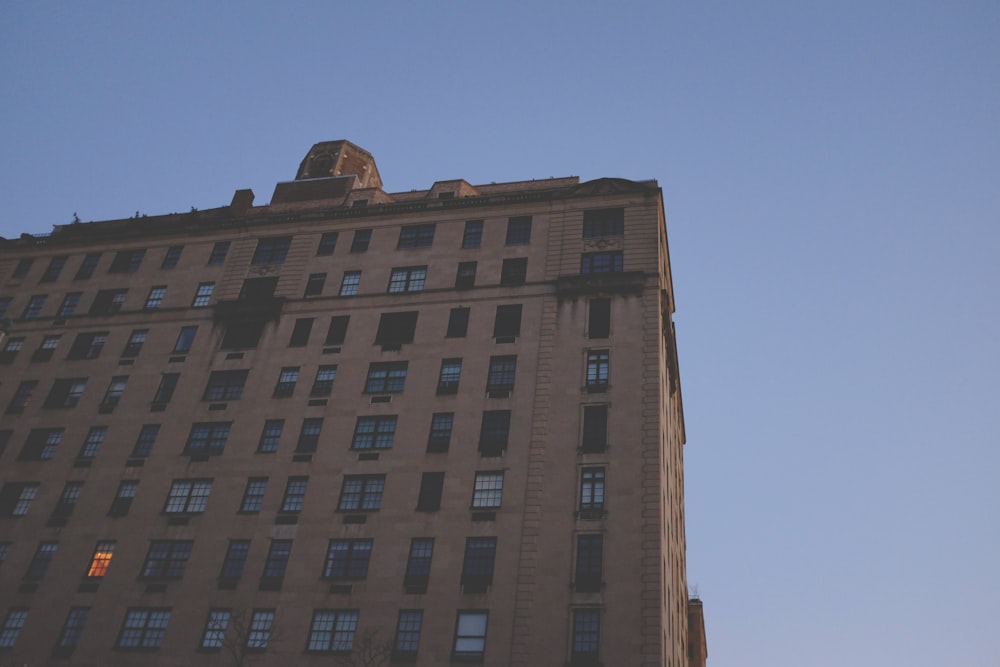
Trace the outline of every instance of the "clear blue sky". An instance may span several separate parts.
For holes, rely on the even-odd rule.
[[[906,1],[893,2],[516,2],[512,3],[8,2],[0,6],[0,235],[11,237],[80,219],[104,219],[226,205],[235,189],[251,187],[264,204],[277,181],[289,180],[312,142],[346,137],[373,152],[388,190],[422,189],[439,179],[464,178],[474,183],[555,176],[658,178],[665,194],[673,264],[687,433],[688,577],[705,602],[712,667],[1000,666],[1000,353],[1000,3]]]

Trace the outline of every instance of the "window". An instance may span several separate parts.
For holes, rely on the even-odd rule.
[[[500,456],[505,452],[508,442],[511,411],[505,410],[501,411],[487,411],[483,413],[479,447],[480,455],[485,456]]]
[[[475,476],[472,504],[472,509],[495,509],[501,507],[504,476],[503,471],[494,471],[492,472],[477,472]]]
[[[237,579],[242,576],[249,551],[250,544],[250,540],[230,540],[227,549],[219,577],[221,579]]]
[[[345,339],[350,317],[349,315],[344,315],[340,316],[332,316],[330,322],[324,344],[328,346],[333,345],[343,345]]]
[[[500,286],[516,286],[525,284],[526,280],[527,264],[527,258],[512,258],[508,259],[504,259],[502,264],[500,282]]]
[[[57,526],[64,525],[74,510],[79,500],[84,484],[83,482],[75,481],[65,482],[63,490],[49,519],[48,525],[53,526]]]
[[[583,238],[598,238],[612,236],[621,236],[624,232],[624,208],[586,210],[583,214]]]
[[[426,224],[422,225],[413,225],[401,227],[397,248],[403,249],[406,248],[431,247],[433,242],[435,231],[435,224]]]
[[[586,384],[588,391],[595,392],[602,392],[607,388],[609,376],[609,350],[590,350],[587,354],[587,367]]]
[[[276,398],[286,398],[292,396],[299,376],[299,367],[283,367],[280,372],[273,396]]]
[[[13,431],[10,429],[0,429],[0,457],[2,457],[11,438]]]
[[[183,479],[173,481],[163,512],[170,514],[199,513],[204,512],[212,487],[212,479]]]
[[[153,540],[150,546],[140,575],[142,579],[173,580],[182,578],[193,547],[193,541],[187,540]]]
[[[284,419],[267,419],[264,424],[258,446],[258,453],[272,453],[278,450],[284,425]]]
[[[227,370],[225,371],[212,371],[202,398],[205,401],[220,401],[237,400],[241,398],[249,370]]]
[[[456,289],[468,289],[474,287],[477,268],[477,262],[472,261],[470,262],[459,262],[457,270],[455,284]]]
[[[154,404],[163,405],[170,401],[176,388],[180,374],[178,373],[161,373],[159,384],[152,401]]]
[[[269,547],[269,551],[266,560],[262,577],[269,579],[280,579],[284,577],[289,559],[292,546],[292,540],[284,539],[272,539]]]
[[[354,208],[364,208],[368,206],[368,199],[357,199],[352,202],[351,207]]]
[[[322,234],[317,249],[316,256],[328,256],[334,253],[339,235],[338,232],[327,232]]]
[[[43,579],[58,549],[58,542],[40,542],[23,578],[26,581],[39,581]]]
[[[600,625],[600,609],[574,609],[573,614],[573,636],[571,658],[572,664],[579,664],[596,665],[599,653]]]
[[[623,272],[623,255],[621,251],[602,252],[584,253],[581,257],[581,274],[612,272]]]
[[[27,514],[32,502],[37,496],[39,483],[5,483],[0,492],[0,516],[9,517],[21,517]]]
[[[605,467],[584,467],[581,472],[580,501],[580,513],[593,512],[599,513],[604,511],[605,486]]]
[[[462,249],[473,249],[480,248],[482,239],[483,229],[483,220],[472,220],[465,223],[462,245]]]
[[[492,583],[497,541],[497,537],[468,537],[466,543],[461,582],[464,592],[485,592]]]
[[[77,646],[84,630],[90,610],[90,607],[71,607],[68,613],[61,631],[54,650],[54,657],[64,657],[70,655]]]
[[[9,337],[4,347],[0,353],[0,363],[9,364],[13,363],[18,353],[24,347],[25,337]]]
[[[116,646],[116,648],[123,650],[155,650],[161,647],[170,618],[171,612],[170,608],[129,608],[126,613]]]
[[[141,329],[132,331],[126,344],[121,354],[122,358],[134,358],[139,354],[148,336],[148,329]]]
[[[225,636],[231,617],[231,609],[210,609],[208,615],[200,646],[201,650],[212,650],[221,649],[224,644]]]
[[[40,461],[49,460],[54,457],[63,437],[64,429],[60,428],[40,428],[30,430],[27,440],[18,457],[22,461],[29,460]]]
[[[160,428],[160,424],[144,424],[141,428],[131,454],[132,458],[147,458],[151,453],[158,435]]]
[[[249,630],[246,640],[246,650],[253,652],[261,652],[267,649],[270,638],[275,612],[273,609],[254,609],[250,621]]]
[[[352,650],[358,622],[358,612],[354,610],[314,610],[306,651],[315,653],[336,652],[348,653]]]
[[[325,273],[311,273],[308,277],[303,297],[316,296],[321,295],[324,287],[327,274]]]
[[[25,622],[28,612],[27,608],[14,607],[9,610],[6,617],[0,633],[0,649],[9,649],[14,647]]]
[[[230,248],[231,242],[227,241],[221,241],[214,244],[208,261],[208,265],[216,265],[224,263]]]
[[[161,264],[161,269],[172,269],[176,267],[181,257],[183,250],[183,246],[171,246],[167,248]]]
[[[401,610],[399,613],[392,655],[395,660],[399,661],[416,662],[422,623],[423,610]]]
[[[165,296],[167,288],[166,286],[155,286],[151,288],[144,306],[144,310],[154,310],[159,309]]]
[[[63,318],[68,317],[74,314],[82,296],[82,292],[71,292],[66,294],[57,312],[57,318]]]
[[[284,263],[290,247],[292,239],[291,235],[281,237],[259,238],[251,263],[255,265],[280,264]]]
[[[257,278],[250,278],[243,281],[238,298],[243,301],[261,301],[269,299],[273,297],[279,281],[279,277],[261,277]]]
[[[10,551],[11,546],[11,542],[5,541],[0,542],[0,566],[5,561]]]
[[[415,329],[418,317],[418,311],[404,311],[406,312],[384,313],[380,316],[380,321],[375,340],[375,344],[385,347],[394,347],[398,349],[400,345],[413,342],[415,335]]]
[[[513,389],[515,377],[517,357],[513,355],[508,355],[504,356],[491,356],[486,389],[488,394],[509,394]]]
[[[301,511],[304,505],[304,500],[308,483],[308,477],[289,477],[286,486],[280,511],[286,513],[297,513]]]
[[[383,416],[358,417],[352,443],[352,449],[366,450],[371,449],[387,449],[392,448],[397,421],[397,415],[381,415]]]
[[[198,328],[197,326],[186,326],[181,328],[173,350],[174,353],[186,353],[190,351],[194,342]]]
[[[185,454],[193,456],[202,455],[219,455],[223,453],[231,428],[231,422],[203,422],[193,424],[184,450]]]
[[[376,511],[380,509],[385,482],[385,475],[347,475],[344,479],[337,510],[343,512],[370,511]]]
[[[339,293],[340,297],[354,296],[358,294],[361,276],[361,271],[344,271]]]
[[[112,517],[122,517],[127,515],[131,505],[137,493],[138,481],[134,480],[125,480],[120,482],[116,495],[107,514]]]
[[[431,420],[431,424],[427,447],[427,452],[444,452],[448,451],[453,425],[454,413],[434,413]]]
[[[314,382],[310,392],[310,397],[326,397],[331,395],[337,371],[337,365],[323,365],[318,367]]]
[[[488,620],[488,611],[460,611],[457,615],[455,637],[453,649],[453,657],[480,660],[484,657],[486,636]]]
[[[101,290],[97,293],[89,311],[90,316],[111,315],[120,312],[124,305],[127,295],[128,289],[111,289],[107,290]]]
[[[368,249],[372,233],[373,232],[369,229],[355,231],[351,245],[350,252],[357,253],[366,252]]]
[[[194,298],[192,302],[192,307],[205,307],[209,305],[214,289],[215,282],[201,282],[198,287]]]
[[[91,426],[89,430],[78,456],[79,459],[94,459],[97,455],[105,439],[107,431],[107,426]]]
[[[116,545],[116,541],[99,541],[96,545],[88,566],[86,576],[90,578],[101,578],[105,576],[112,560],[114,550]]]
[[[494,338],[498,339],[511,338],[515,338],[520,335],[520,330],[522,310],[522,304],[504,305],[497,306],[493,334]]]
[[[525,245],[530,244],[532,220],[530,216],[509,217],[507,226],[506,239],[506,245]]]
[[[27,406],[34,391],[38,384],[37,380],[26,380],[20,382],[11,399],[5,411],[5,414],[21,414]]]
[[[30,319],[39,317],[47,299],[47,295],[35,295],[31,297],[22,314],[23,319]]]
[[[289,342],[289,347],[303,347],[307,345],[315,318],[298,318],[295,322]]]
[[[603,542],[603,536],[599,534],[577,535],[577,548],[574,587],[577,592],[599,592],[602,584]]]
[[[373,539],[330,539],[323,574],[324,578],[361,580],[367,577],[370,556],[373,543]]]
[[[3,318],[6,314],[12,300],[12,297],[0,297],[0,318]]]
[[[240,508],[240,512],[245,513],[257,513],[261,510],[268,481],[267,477],[248,478]]]
[[[446,337],[465,337],[467,332],[470,310],[469,308],[459,307],[457,308],[452,308],[450,312],[447,330]]]
[[[16,279],[23,278],[28,274],[34,262],[34,258],[21,258],[11,276],[11,277]]]
[[[56,281],[64,267],[68,258],[67,256],[56,256],[51,258],[49,263],[45,271],[39,281],[40,283]]]
[[[146,251],[145,249],[137,249],[135,250],[126,250],[117,252],[109,268],[109,273],[135,273],[140,267]]]
[[[438,511],[440,508],[445,472],[426,472],[422,474],[416,509],[418,511]]]
[[[369,367],[364,393],[397,393],[403,391],[409,362],[372,362]]]
[[[607,445],[607,429],[608,405],[586,405],[583,412],[583,428],[581,448],[584,452],[599,452],[604,451]]]
[[[444,359],[442,361],[436,393],[439,395],[444,395],[457,394],[460,380],[462,365],[462,359]]]
[[[404,586],[420,589],[419,592],[425,592],[429,578],[433,552],[434,538],[412,538],[404,578]]]
[[[45,335],[38,349],[33,354],[31,362],[45,362],[51,359],[60,342],[61,335]]]
[[[421,267],[411,267],[393,268],[391,274],[387,292],[392,293],[419,292],[423,290],[426,277],[427,269],[426,265]]]
[[[95,271],[99,262],[101,255],[100,253],[89,253],[85,255],[75,276],[76,280],[90,279]]]
[[[110,412],[117,406],[120,401],[128,382],[128,376],[113,376],[110,381],[108,387],[99,407],[99,411],[103,413]]]
[[[588,337],[591,339],[599,339],[608,338],[610,334],[611,312],[611,300],[602,298],[600,299],[590,299],[589,304],[588,327]]]
[[[93,332],[78,334],[75,339],[67,356],[68,360],[85,360],[94,359],[98,357],[107,341],[108,336],[108,332]]]
[[[303,422],[300,432],[296,449],[296,453],[312,453],[317,450],[324,420],[323,418],[305,418]]]

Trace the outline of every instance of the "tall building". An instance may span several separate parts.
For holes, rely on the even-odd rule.
[[[481,185],[447,179],[423,191],[386,193],[372,155],[347,141],[313,145],[292,181],[277,184],[269,205],[254,206],[252,191],[238,190],[229,206],[185,213],[56,226],[52,233],[0,241],[0,317],[7,318],[0,356],[0,662],[21,664],[138,665],[294,664],[419,664],[682,666],[688,663],[688,604],[685,571],[682,410],[672,312],[674,306],[661,191],[655,181],[552,179]]]

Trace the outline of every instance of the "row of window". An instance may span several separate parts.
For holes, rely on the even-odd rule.
[[[624,231],[624,209],[587,210],[584,214],[583,238],[596,238],[622,235]],[[255,265],[281,264],[285,262],[293,240],[293,236],[276,236],[258,239],[251,262]],[[397,248],[402,249],[432,247],[435,234],[436,224],[403,225],[398,236]],[[508,217],[505,240],[506,246],[527,245],[531,242],[532,216]],[[139,270],[147,254],[147,249],[132,249],[117,252],[108,268],[108,273],[133,273]],[[484,220],[470,220],[465,223],[461,247],[465,249],[481,248]],[[54,282],[60,277],[69,259],[68,254],[51,257],[38,283]],[[89,253],[84,256],[73,279],[80,280],[91,278],[100,263],[101,253]],[[322,233],[316,249],[316,256],[328,256],[334,254],[339,238],[339,232]],[[160,269],[172,269],[177,267],[184,250],[183,244],[167,247],[160,263]],[[215,242],[207,259],[208,266],[224,264],[231,245],[230,241]],[[355,230],[349,252],[358,253],[368,251],[372,230]],[[22,258],[16,266],[10,278],[21,280],[28,276],[35,262],[35,258]]]
[[[392,268],[386,292],[390,294],[423,292],[427,276],[427,265]],[[585,274],[623,271],[623,255],[621,251],[601,251],[581,254],[580,273]],[[99,290],[86,314],[93,316],[111,315],[123,311],[128,294],[128,288]],[[527,275],[527,258],[509,258],[502,261],[499,285],[504,286],[524,285]],[[360,295],[362,270],[350,270],[343,273],[338,294],[341,298]],[[476,284],[477,262],[459,262],[454,285],[459,289],[473,288]],[[20,315],[24,320],[40,318],[48,300],[48,294],[37,294],[29,297]],[[56,312],[55,317],[64,318],[76,315],[82,298],[83,292],[66,293]],[[197,308],[210,306],[216,282],[199,282],[189,306]],[[167,285],[155,285],[150,288],[143,304],[142,310],[155,311],[162,306],[167,293]],[[308,277],[303,297],[322,296],[328,273],[311,273]],[[0,317],[4,317],[12,301],[12,297],[0,297]],[[272,283],[271,294],[277,284],[278,278],[253,279]]]
[[[342,513],[375,512],[381,509],[386,480],[385,474],[369,475],[345,475],[336,510]],[[212,478],[174,479],[164,504],[163,513],[167,515],[184,515],[199,514],[205,512],[214,482]],[[605,510],[605,468],[601,466],[586,466],[581,469],[578,500],[578,517],[582,519],[602,518]],[[475,512],[500,509],[502,503],[504,471],[476,471],[474,478],[470,508]],[[36,482],[9,482],[0,489],[0,518],[17,518],[26,516],[38,494],[41,485]],[[438,511],[441,506],[445,472],[424,472],[421,478],[416,507],[417,511]],[[84,481],[67,481],[48,521],[49,525],[65,525],[80,500],[84,485]],[[303,511],[309,476],[293,476],[288,478],[279,508],[280,516],[297,514]],[[256,514],[262,510],[269,477],[249,477],[238,509],[242,513]],[[112,517],[126,516],[137,494],[139,480],[121,480],[108,513]]]
[[[404,389],[408,371],[408,361],[370,362],[363,389],[364,394],[384,394],[401,393]],[[235,369],[211,372],[202,396],[202,401],[235,401],[242,397],[249,375],[250,369]],[[490,357],[485,390],[489,397],[507,397],[513,391],[517,365],[517,355],[496,355]],[[56,378],[42,405],[43,409],[66,409],[78,406],[90,378]],[[610,352],[606,349],[586,350],[585,367],[585,388],[589,393],[605,392],[609,385]],[[462,367],[462,358],[442,359],[436,390],[437,395],[457,394]],[[319,365],[308,394],[314,399],[331,396],[337,373],[337,365]],[[111,378],[98,407],[101,414],[111,413],[120,402],[128,384],[129,375],[118,375]],[[21,380],[8,404],[4,414],[23,414],[39,384],[37,380]],[[300,377],[301,367],[281,367],[273,392],[273,398],[288,398],[293,396]],[[151,404],[154,410],[161,410],[174,395],[180,373],[163,373]]]
[[[386,347],[413,343],[419,311],[404,311],[381,314],[374,343]],[[497,305],[494,318],[493,337],[498,342],[512,342],[521,334],[522,304]],[[98,358],[106,347],[110,331],[78,333],[67,354],[67,360],[89,360]],[[587,336],[592,339],[601,339],[610,337],[611,313],[611,299],[595,298],[588,301]],[[459,307],[450,310],[445,336],[451,338],[467,336],[471,308]],[[349,315],[331,316],[324,340],[324,346],[344,344],[350,319]],[[316,318],[296,318],[289,340],[289,347],[303,347],[308,346]],[[132,329],[120,355],[124,360],[138,357],[150,333],[150,328]],[[30,358],[32,363],[51,361],[63,337],[58,334],[46,334]],[[0,364],[12,364],[25,346],[25,336],[9,336],[0,352]],[[170,354],[186,354],[192,350],[198,326],[183,326],[180,331]],[[247,339],[246,330],[253,327],[241,326],[226,334],[221,345],[223,349],[243,346],[234,344],[233,338]],[[259,331],[253,342],[254,347],[259,339]]]
[[[351,450],[385,450],[393,448],[398,415],[357,416],[351,443]],[[232,428],[232,421],[194,422],[182,452],[192,458],[223,455]],[[500,456],[507,450],[512,413],[508,410],[483,411],[478,448],[482,456]],[[63,441],[65,429],[61,427],[32,428],[17,458],[22,461],[49,461],[55,457]],[[583,407],[581,450],[585,452],[601,452],[607,445],[608,423],[608,404],[588,404]],[[454,424],[454,412],[432,413],[427,441],[427,453],[448,452]],[[303,419],[296,442],[295,454],[312,454],[318,450],[325,419],[320,416]],[[263,454],[277,453],[285,428],[285,419],[266,419],[258,441],[257,452]],[[108,433],[107,425],[91,425],[77,455],[77,462],[92,461],[97,457]],[[151,455],[160,431],[160,424],[144,424],[140,429],[129,459],[145,459]],[[12,429],[2,429],[0,433],[0,457],[4,453],[13,435]],[[451,382],[457,383],[458,367],[454,376],[443,372],[441,381],[447,391],[451,391]],[[391,376],[387,375],[384,383],[392,382]]]
[[[209,609],[199,644],[199,651],[231,650],[235,655],[266,651],[277,628],[275,623],[276,609],[255,608],[248,613],[230,608]],[[360,614],[358,609],[314,609],[304,650],[311,654],[349,655],[354,648]],[[130,607],[126,611],[115,646],[119,650],[156,650],[162,647],[172,612],[170,607]],[[452,648],[452,658],[481,661],[485,656],[489,611],[480,609],[457,610]],[[571,664],[594,664],[599,654],[600,634],[600,609],[582,607],[572,609]],[[399,609],[390,658],[395,662],[413,662],[417,658],[424,615],[423,609]],[[91,607],[71,607],[53,650],[54,657],[69,657],[81,642]],[[9,609],[0,632],[0,650],[14,648],[30,610],[24,606]]]

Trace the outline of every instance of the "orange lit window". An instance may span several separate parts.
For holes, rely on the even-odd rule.
[[[87,574],[88,577],[93,577],[97,578],[105,576],[107,570],[111,563],[115,542],[111,541],[103,541],[97,543]]]

